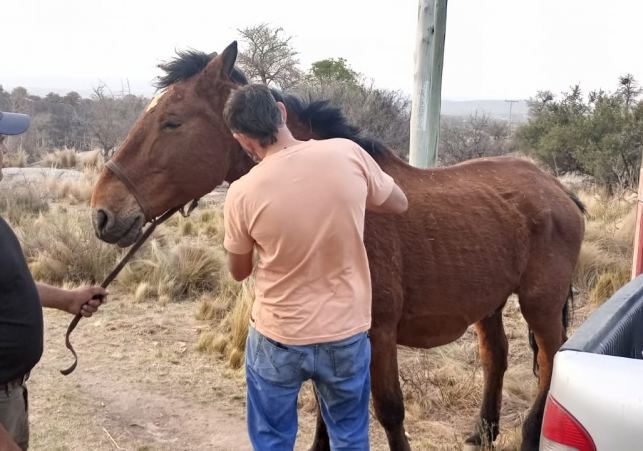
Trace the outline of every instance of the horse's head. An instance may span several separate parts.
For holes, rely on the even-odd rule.
[[[124,247],[132,244],[146,222],[168,210],[185,204],[210,192],[225,180],[234,181],[253,163],[229,132],[223,120],[224,103],[235,86],[246,83],[245,77],[234,66],[237,55],[237,46],[235,41],[219,55],[194,52],[181,53],[178,58],[161,66],[166,72],[157,85],[164,89],[152,100],[112,159],[116,169],[105,167],[100,175],[94,190],[91,203],[94,210],[93,221],[97,236],[104,241]]]

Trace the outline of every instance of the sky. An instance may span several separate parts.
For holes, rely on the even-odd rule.
[[[292,38],[304,69],[319,59],[344,57],[356,71],[374,80],[377,86],[412,93],[418,0],[108,0],[3,0],[1,8],[0,83],[6,88],[21,86],[83,91],[105,80],[112,88],[119,88],[122,80],[129,79],[133,93],[153,94],[152,82],[159,73],[156,64],[173,56],[175,49],[193,48],[208,52],[220,52],[238,36],[237,29],[263,22],[282,27]],[[445,100],[523,99],[545,89],[558,93],[579,82],[585,92],[596,88],[614,89],[619,76],[629,72],[643,82],[643,0],[450,0],[448,4],[442,95]]]

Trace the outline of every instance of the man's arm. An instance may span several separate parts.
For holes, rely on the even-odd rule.
[[[391,194],[388,197],[383,203],[379,205],[367,204],[367,209],[379,213],[387,213],[400,214],[405,212],[408,208],[408,201],[406,196],[398,185],[394,184]]]
[[[251,275],[253,268],[253,260],[254,240],[250,235],[246,223],[243,209],[236,197],[237,192],[233,184],[228,191],[224,205],[224,226],[225,230],[224,247],[228,253],[228,268],[233,278],[237,281],[242,281]]]
[[[253,268],[253,251],[245,254],[235,254],[228,251],[228,267],[231,274],[234,280],[240,282],[244,280],[251,275]]]
[[[108,294],[106,290],[101,287],[83,287],[73,290],[67,290],[40,283],[36,283],[41,301],[43,307],[58,309],[75,315],[79,313],[86,317],[91,317],[97,310]]]
[[[367,182],[368,189],[366,203],[366,209],[380,213],[389,213],[400,214],[405,212],[408,208],[408,201],[405,194],[390,175],[384,172],[374,159],[361,147],[357,144],[353,144],[355,150],[363,165],[362,169]]]
[[[20,451],[20,449],[5,429],[0,422],[0,451]]]

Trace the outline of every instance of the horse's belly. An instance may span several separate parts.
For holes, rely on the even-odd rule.
[[[454,341],[461,337],[466,331],[469,325],[468,319],[463,316],[451,316],[429,315],[420,317],[405,318],[398,324],[397,343],[400,345],[418,348],[431,348],[445,345]]]

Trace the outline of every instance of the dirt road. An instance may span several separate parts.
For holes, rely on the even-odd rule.
[[[145,305],[122,304],[113,299],[96,318],[84,319],[71,337],[79,356],[79,365],[75,372],[65,378],[57,371],[71,363],[71,356],[64,346],[64,334],[70,316],[57,312],[46,312],[45,354],[39,366],[33,371],[29,386],[31,405],[32,441],[34,450],[89,450],[96,451],[120,449],[133,451],[234,450],[250,450],[244,418],[243,386],[239,373],[225,370],[213,357],[197,353],[194,348],[199,323],[192,318],[194,304],[173,304],[167,308]]]

